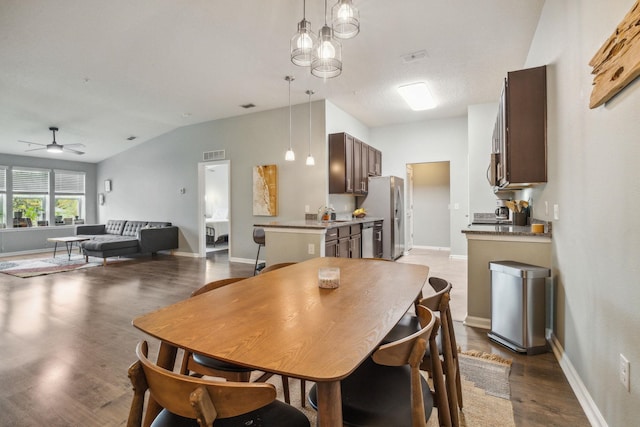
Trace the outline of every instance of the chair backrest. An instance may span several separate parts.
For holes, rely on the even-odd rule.
[[[253,231],[253,238],[254,242],[260,245],[265,245],[265,232],[263,228],[254,228]]]
[[[134,394],[127,427],[138,427],[142,426],[144,395],[148,390],[155,401],[170,412],[183,417],[197,419],[201,426],[211,426],[216,418],[225,418],[237,416],[257,409],[267,405],[276,399],[276,391],[273,385],[265,383],[243,383],[214,381],[177,374],[159,367],[148,359],[148,346],[146,341],[142,341],[137,345],[136,352],[138,359],[129,369],[129,377],[134,389]]]
[[[441,350],[445,375],[451,422],[453,426],[459,426],[458,406],[462,408],[462,399],[457,345],[450,307],[450,294],[452,287],[451,283],[443,279],[435,277],[430,277],[429,282],[433,289],[437,291],[436,294],[423,298],[419,303],[432,310],[439,312],[441,325],[440,326]],[[438,354],[437,348],[430,354]],[[423,366],[423,368],[428,368],[428,366]]]
[[[424,415],[425,411],[424,406],[420,369],[420,365],[425,354],[428,342],[437,323],[437,319],[431,310],[419,304],[416,309],[417,315],[420,321],[421,329],[413,334],[403,338],[381,346],[372,355],[373,361],[381,365],[394,366],[410,365],[411,371],[411,401],[412,423],[412,427],[426,427],[426,422]]]
[[[273,264],[264,268],[260,271],[260,274],[286,267],[297,263],[295,262],[283,262],[285,263],[281,263]]]
[[[215,289],[237,282],[246,279],[243,277],[236,277],[234,278],[230,278],[222,279],[210,282],[192,292],[190,297],[193,297]]]

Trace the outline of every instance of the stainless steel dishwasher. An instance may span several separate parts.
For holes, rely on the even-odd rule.
[[[374,249],[374,222],[366,222],[362,224],[362,258],[375,258]]]

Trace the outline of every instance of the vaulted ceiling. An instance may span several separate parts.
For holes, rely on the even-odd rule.
[[[404,0],[398,1],[354,0],[361,16],[361,32],[356,38],[343,41],[343,74],[336,78],[324,80],[311,76],[308,70],[293,65],[289,58],[289,41],[302,17],[302,0],[55,0],[0,0],[0,153],[49,157],[46,151],[25,152],[29,147],[17,140],[51,143],[50,125],[61,128],[56,138],[60,144],[84,143],[83,156],[65,152],[61,158],[95,163],[180,126],[286,106],[288,102],[286,75],[293,75],[292,104],[307,102],[306,89],[315,90],[314,100],[326,98],[367,125],[377,126],[464,115],[468,105],[497,101],[505,72],[522,68],[545,0]],[[417,81],[427,81],[439,107],[425,112],[411,112],[395,90],[400,85]],[[323,23],[324,1],[308,0],[305,14],[316,32]],[[418,51],[421,57],[409,62],[406,57]],[[242,109],[241,104],[254,103],[256,108]]]

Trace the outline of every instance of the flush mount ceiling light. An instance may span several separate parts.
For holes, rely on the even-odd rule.
[[[332,27],[335,38],[348,39],[355,37],[360,31],[359,13],[358,9],[353,5],[351,0],[339,0],[332,8]]]
[[[296,33],[292,38],[290,42],[290,50],[291,60],[295,65],[302,66],[310,66],[313,58],[313,50],[317,43],[317,38],[312,29],[310,22],[306,20],[306,2],[303,0],[303,19],[298,24],[298,29]]]
[[[436,103],[426,83],[421,82],[411,84],[398,87],[398,91],[400,94],[413,111],[420,111],[435,108]]]
[[[295,161],[295,155],[292,149],[292,118],[291,95],[291,82],[296,79],[292,76],[286,76],[285,79],[289,84],[289,148],[285,155],[285,161]]]
[[[339,76],[342,70],[341,50],[341,46],[339,42],[333,38],[333,31],[327,24],[326,17],[327,5],[327,1],[325,0],[325,25],[319,30],[318,45],[313,52],[314,57],[311,66],[311,72],[314,76],[324,78],[331,78]]]
[[[305,94],[308,94],[309,102],[309,128],[308,149],[308,155],[306,160],[306,164],[307,166],[311,166],[315,165],[315,161],[312,155],[311,154],[311,97],[314,93],[315,92],[311,90],[307,90]]]

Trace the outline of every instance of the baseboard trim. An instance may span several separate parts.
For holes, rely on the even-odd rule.
[[[423,249],[427,250],[446,251],[450,251],[450,248],[448,247],[438,247],[434,246],[418,245],[414,245],[413,244],[412,249]]]
[[[229,260],[229,262],[233,262],[249,264],[253,264],[255,263],[255,259],[250,259],[234,257],[230,257]],[[265,262],[264,260],[258,260],[258,263]]]
[[[462,260],[467,261],[468,257],[467,255],[450,255],[449,259]]]
[[[551,332],[549,341],[553,352],[573,391],[592,426],[597,427],[608,427],[606,422],[583,382],[564,351],[562,346],[553,333]]]
[[[197,258],[201,258],[198,253],[192,252],[188,252],[176,251],[172,250],[170,253],[171,255],[184,257]],[[164,252],[165,251],[161,251],[160,253]]]
[[[491,321],[490,319],[471,316],[467,315],[463,323],[466,326],[474,327],[478,328],[487,329],[487,330],[491,329]]]

